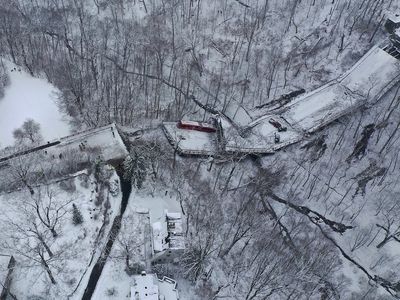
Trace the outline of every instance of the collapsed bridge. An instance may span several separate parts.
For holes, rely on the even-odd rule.
[[[212,155],[220,153],[257,154],[270,154],[289,145],[299,142],[315,132],[328,125],[339,118],[361,107],[368,107],[373,105],[396,84],[400,81],[400,52],[391,37],[390,41],[374,46],[351,68],[341,76],[310,92],[298,96],[276,109],[269,110],[262,116],[253,119],[243,108],[236,111],[233,117],[226,113],[214,114],[213,119],[217,132],[204,133],[177,128],[176,124],[169,122],[164,123],[164,132],[171,143],[180,154],[203,155]],[[236,121],[235,116],[239,110],[240,116]],[[398,24],[400,41],[400,17]]]

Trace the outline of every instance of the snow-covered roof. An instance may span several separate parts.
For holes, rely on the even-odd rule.
[[[158,281],[156,275],[152,274],[143,274],[134,276],[133,281],[134,279],[134,284],[131,288],[131,300],[159,300],[159,294]]]
[[[158,299],[167,300],[178,300],[179,296],[178,292],[176,288],[176,283],[173,279],[166,277],[161,278],[163,279],[158,279],[156,274],[147,274],[143,274],[134,276],[134,286],[131,287],[131,300],[160,300]]]
[[[177,219],[181,219],[181,213],[173,213],[166,211],[166,215],[167,219],[173,220],[174,219],[179,220]]]
[[[400,23],[400,14],[396,13],[394,14],[390,14],[388,17],[388,19],[392,21],[392,22],[398,24],[396,23]]]
[[[167,248],[166,245],[165,239],[168,235],[167,228],[166,224],[162,222],[156,222],[152,224],[153,236],[153,250],[157,252],[161,252]]]
[[[162,279],[158,279],[158,284],[161,298],[162,297],[164,297],[164,300],[178,300],[179,296],[178,292],[176,288],[176,281],[168,277],[163,277]]]
[[[183,229],[181,215],[180,213],[170,213],[166,211],[164,221],[160,222],[156,222],[152,224],[153,236],[153,250],[158,253],[167,249],[185,249],[185,242],[183,234]]]

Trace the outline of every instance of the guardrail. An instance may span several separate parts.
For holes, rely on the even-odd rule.
[[[41,150],[57,145],[61,143],[59,140],[54,142],[45,144],[35,147],[22,151],[15,153],[5,157],[0,158],[0,163],[4,162],[11,159],[21,156],[34,152]]]

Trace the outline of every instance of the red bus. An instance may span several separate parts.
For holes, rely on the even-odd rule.
[[[212,125],[208,123],[202,122],[190,121],[182,120],[177,123],[177,127],[181,129],[193,130],[205,132],[216,132],[216,128]]]

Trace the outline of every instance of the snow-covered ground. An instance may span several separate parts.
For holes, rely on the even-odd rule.
[[[9,267],[11,256],[3,253],[0,253],[0,294],[3,289],[3,285],[6,283],[7,276],[9,272]]]
[[[29,223],[30,217],[34,217],[35,213],[28,216],[25,212],[30,210],[31,197],[26,190],[18,191],[13,193],[0,195],[0,203],[2,210],[0,217],[0,237],[2,242],[0,246],[0,252],[11,251],[17,261],[10,290],[20,299],[31,299],[35,296],[45,299],[81,299],[86,286],[92,268],[96,262],[106,241],[107,233],[110,229],[113,220],[119,212],[121,203],[121,194],[112,197],[105,189],[105,201],[100,204],[96,203],[96,182],[93,176],[88,176],[83,173],[74,178],[36,188],[35,195],[39,194],[39,188],[43,192],[49,188],[53,196],[57,207],[66,204],[65,208],[67,212],[60,220],[60,225],[57,229],[58,236],[56,238],[46,237],[46,241],[54,255],[52,259],[45,255],[51,270],[57,283],[51,284],[48,275],[44,270],[34,251],[26,251],[27,244],[23,238],[16,240],[16,236],[24,236],[23,232],[16,232],[15,225],[10,225],[11,220],[19,220],[18,225],[22,229],[30,227]],[[83,223],[75,226],[72,221],[72,202],[77,206],[83,217]],[[115,180],[118,176],[109,168],[110,180]],[[32,237],[32,248],[35,244],[33,236],[26,232],[27,235]]]
[[[101,275],[97,283],[92,299],[128,299],[130,294],[130,289],[133,284],[133,279],[126,271],[125,256],[123,255],[124,251],[122,243],[131,243],[132,248],[137,245],[135,257],[131,257],[132,261],[141,261],[145,266],[146,256],[150,254],[151,248],[151,240],[147,233],[146,228],[150,226],[149,224],[148,213],[140,213],[128,206],[124,214],[121,228],[118,236],[114,244],[109,257],[105,265]],[[123,226],[126,224],[131,226]]]
[[[129,203],[123,217],[121,229],[100,277],[93,295],[93,299],[127,299],[130,294],[130,288],[133,284],[133,277],[126,273],[125,257],[120,253],[124,253],[123,242],[130,240],[131,244],[137,244],[137,252],[131,261],[140,261],[146,271],[150,273],[151,241],[150,224],[159,220],[164,216],[164,209],[173,212],[181,212],[181,208],[176,195],[172,190],[158,188],[154,191],[147,187],[142,190],[132,190],[129,200]],[[179,287],[183,279],[178,279],[178,286],[179,293],[181,292]],[[180,295],[182,300],[189,300],[189,297]],[[182,284],[188,285],[187,281]]]
[[[167,210],[172,213],[177,212],[182,212],[181,207],[176,194],[170,189],[164,190],[157,190],[151,193],[148,191],[136,190],[132,190],[129,201],[129,206],[135,210],[146,209],[149,211],[151,224],[158,221],[165,217],[164,211]]]
[[[4,98],[0,99],[0,149],[13,144],[13,130],[21,126],[25,120],[29,118],[33,119],[41,125],[42,134],[45,140],[49,140],[69,134],[69,130],[67,120],[63,117],[56,104],[57,96],[57,89],[45,80],[33,77],[19,67],[17,67],[11,63],[6,63],[9,73],[10,83],[5,89],[5,93]]]

